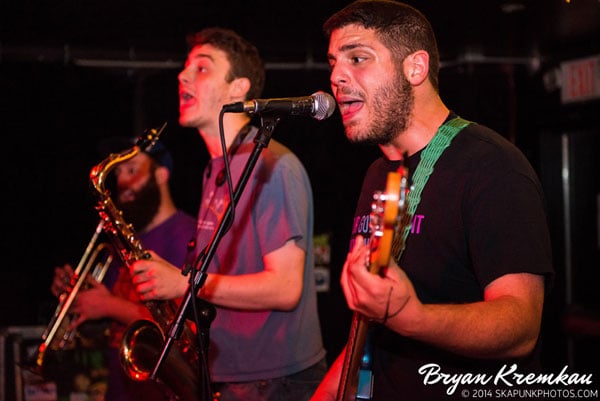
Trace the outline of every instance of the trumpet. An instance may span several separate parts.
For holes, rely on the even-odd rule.
[[[88,288],[87,281],[90,276],[100,283],[104,278],[113,259],[114,255],[113,247],[104,242],[97,243],[103,229],[105,222],[101,219],[77,266],[71,279],[69,289],[59,296],[59,303],[49,324],[42,335],[42,342],[39,347],[35,363],[38,368],[43,368],[48,350],[56,351],[65,349],[71,345],[75,337],[76,329],[70,328],[72,322],[77,317],[71,310],[72,305],[78,293],[82,290]]]

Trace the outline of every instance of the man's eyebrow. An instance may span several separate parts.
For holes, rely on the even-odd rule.
[[[356,43],[351,43],[345,44],[336,50],[339,52],[344,52],[360,48],[364,48],[368,47],[368,46],[359,42],[354,42]],[[332,53],[328,52],[327,55],[327,59],[330,60],[335,60],[336,58]]]
[[[192,57],[193,59],[206,58],[212,61],[214,61],[214,59],[210,54],[204,53],[195,53],[197,54],[193,54]]]
[[[189,54],[187,59],[184,65],[187,66],[192,61],[202,59],[207,59],[212,62],[214,63],[214,59],[211,54],[203,53],[197,53],[195,54]]]

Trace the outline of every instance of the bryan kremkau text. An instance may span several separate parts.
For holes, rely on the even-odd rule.
[[[430,363],[420,367],[418,373],[424,376],[423,385],[429,385],[439,383],[449,386],[446,392],[449,396],[455,392],[458,385],[486,385],[490,384],[497,385],[503,385],[511,387],[515,385],[527,385],[544,384],[552,386],[592,385],[592,374],[567,373],[568,366],[564,366],[562,370],[558,374],[550,373],[519,373],[517,364],[513,364],[509,367],[503,365],[496,374],[474,373],[470,373],[450,374],[442,372],[440,366],[434,363]]]

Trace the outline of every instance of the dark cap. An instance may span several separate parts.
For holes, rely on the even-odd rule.
[[[137,138],[121,137],[111,137],[102,141],[99,146],[99,152],[102,157],[107,157],[109,154],[122,152],[134,146],[137,142]],[[173,160],[171,154],[163,143],[157,140],[154,145],[143,151],[153,159],[161,166],[167,167],[171,173],[173,170]]]

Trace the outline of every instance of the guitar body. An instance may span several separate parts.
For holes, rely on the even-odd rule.
[[[370,227],[371,235],[369,245],[370,254],[368,270],[373,274],[381,274],[383,269],[389,264],[394,236],[399,232],[402,213],[406,208],[406,197],[408,193],[408,175],[406,167],[402,166],[397,171],[388,173],[385,192],[376,192],[373,196],[372,212],[370,218]],[[362,314],[354,312],[347,345],[336,401],[372,400],[372,393],[373,377],[370,369],[371,355],[365,352],[370,322]]]

